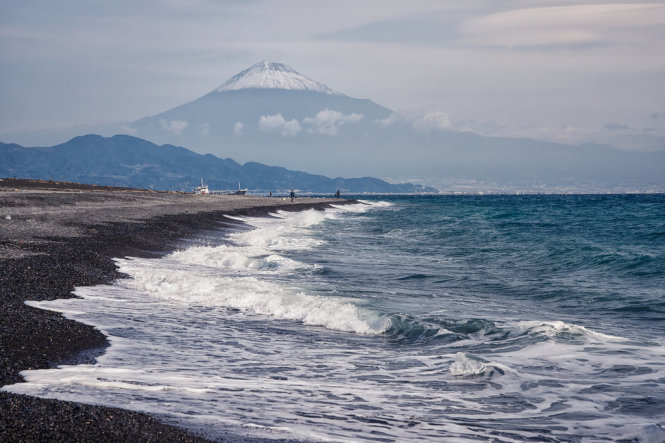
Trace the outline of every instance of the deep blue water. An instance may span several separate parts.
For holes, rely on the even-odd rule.
[[[272,438],[339,441],[665,441],[665,195],[533,196],[405,196],[364,199],[365,203],[323,212],[279,213],[274,218],[231,220],[220,231],[184,244],[182,250],[160,259],[118,259],[118,265],[129,277],[113,285],[76,289],[82,299],[35,304],[96,326],[109,335],[112,345],[96,364],[25,373],[29,382],[10,387],[17,392],[111,405],[163,414],[182,425],[217,436],[233,433]]]
[[[381,201],[391,202],[394,206],[363,215],[322,234],[329,243],[325,249],[308,251],[307,261],[326,265],[331,278],[343,282],[339,286],[350,293],[370,288],[379,292],[386,311],[399,310],[420,316],[444,306],[459,318],[489,314],[498,310],[515,319],[543,319],[542,313],[611,334],[620,332],[631,337],[665,337],[665,195],[468,196],[382,197]],[[481,306],[469,312],[464,304],[470,300],[483,302]]]

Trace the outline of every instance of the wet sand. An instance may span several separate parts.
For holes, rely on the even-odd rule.
[[[94,328],[66,319],[57,313],[28,307],[23,302],[27,300],[50,300],[70,297],[75,286],[96,285],[110,282],[120,277],[111,258],[127,256],[155,257],[172,250],[180,240],[218,227],[225,214],[244,215],[265,215],[278,209],[297,210],[326,207],[331,203],[348,203],[344,200],[312,198],[297,198],[293,203],[280,197],[224,196],[198,195],[26,180],[4,179],[0,181],[0,327],[0,386],[21,382],[20,370],[51,368],[63,363],[90,362],[108,346],[107,338]],[[196,441],[200,438],[143,414],[124,410],[37,398],[0,392],[0,441],[40,441],[44,440],[91,441]],[[257,441],[229,434],[228,441]]]

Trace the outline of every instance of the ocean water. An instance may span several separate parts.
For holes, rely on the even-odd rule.
[[[322,211],[278,212],[267,218],[229,218],[215,231],[186,243],[178,251],[158,259],[123,258],[115,261],[127,277],[111,285],[75,289],[81,298],[31,304],[100,328],[112,344],[96,363],[24,372],[27,382],[4,388],[14,392],[121,407],[159,414],[186,427],[215,436],[235,434],[267,438],[324,441],[665,441],[665,195],[572,196],[486,196],[384,197]]]

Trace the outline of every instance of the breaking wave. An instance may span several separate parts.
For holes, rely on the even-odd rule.
[[[119,270],[131,277],[118,282],[119,286],[170,302],[232,308],[248,313],[264,315],[277,319],[298,321],[308,325],[322,326],[334,330],[367,334],[381,334],[388,328],[389,320],[370,310],[362,307],[354,299],[313,294],[297,285],[268,278],[271,274],[282,279],[291,275],[302,277],[316,271],[316,267],[283,256],[284,251],[305,250],[323,246],[325,242],[309,234],[307,228],[319,224],[343,211],[360,213],[378,205],[363,203],[353,205],[339,206],[327,211],[310,210],[299,212],[278,211],[267,218],[233,217],[254,228],[230,234],[229,243],[216,246],[195,246],[175,252],[159,260],[131,258],[116,259]]]

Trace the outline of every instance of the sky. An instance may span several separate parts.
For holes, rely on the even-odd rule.
[[[608,143],[626,150],[665,150],[665,1],[471,0],[324,0],[144,0],[3,0],[0,4],[0,134],[115,122],[129,122],[170,109],[210,92],[238,72],[261,60],[281,62],[347,96],[370,99],[403,115],[432,115],[451,129],[493,136],[526,137],[572,144]]]

